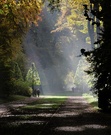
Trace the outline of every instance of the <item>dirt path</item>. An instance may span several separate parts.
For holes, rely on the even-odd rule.
[[[37,98],[33,97],[29,97],[31,98],[27,98],[23,100],[17,101],[13,101],[8,103],[0,104],[0,115],[4,115],[8,113],[9,113],[11,107],[12,108],[17,108],[21,106],[24,106],[29,103],[33,102],[37,100]]]
[[[87,104],[87,103],[83,98],[79,97],[73,97],[75,98],[70,97],[65,104],[60,108],[56,114],[54,114],[52,119],[51,120],[44,129],[39,135],[111,135],[111,114],[104,114],[99,112],[95,110]]]
[[[30,112],[15,112],[9,115],[5,114],[0,116],[0,135],[48,135],[111,135],[111,114],[106,114],[99,112],[95,110],[81,97],[69,97],[67,101],[59,108],[56,111],[52,110],[45,109],[37,110]],[[21,101],[16,103],[12,103],[13,106],[17,107],[24,104],[32,101],[33,100],[38,100],[36,99],[29,99],[31,100]]]

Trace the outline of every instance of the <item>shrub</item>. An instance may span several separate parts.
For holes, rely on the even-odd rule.
[[[26,96],[31,96],[32,92],[32,88],[28,86],[30,85],[26,82],[21,80],[17,80],[13,82],[13,87],[12,85],[13,91],[12,95],[13,94],[16,94]]]

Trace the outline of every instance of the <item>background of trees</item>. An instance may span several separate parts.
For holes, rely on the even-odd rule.
[[[27,36],[26,37],[25,46],[27,50],[28,54],[30,58],[28,59],[35,59],[35,62],[38,67],[42,84],[42,85],[47,92],[49,88],[52,92],[60,93],[59,92],[65,93],[64,88],[67,89],[66,81],[67,75],[69,79],[70,73],[74,74],[76,71],[77,65],[80,58],[76,58],[76,56],[80,54],[80,52],[81,46],[86,48],[91,48],[89,44],[86,43],[86,39],[88,36],[87,30],[86,29],[87,21],[86,21],[84,16],[83,15],[83,7],[81,2],[81,6],[79,2],[75,3],[75,7],[74,8],[78,9],[78,13],[77,11],[76,16],[78,15],[78,18],[74,17],[73,19],[72,17],[72,22],[74,21],[75,25],[69,23],[67,18],[71,16],[71,15],[74,16],[71,10],[73,10],[73,7],[70,7],[69,12],[68,14],[64,14],[64,17],[60,20],[61,16],[63,16],[63,11],[61,10],[65,8],[65,13],[67,10],[66,5],[69,7],[71,3],[66,4],[66,2],[67,1],[63,1],[60,7],[58,5],[59,9],[59,12],[56,8],[57,11],[52,11],[51,14],[49,8],[47,7],[48,3],[43,8],[41,13],[42,21],[38,23],[39,28],[33,25],[28,32]],[[85,22],[85,27],[83,24],[83,19]],[[33,56],[29,54],[32,52]],[[71,90],[71,88],[73,84],[73,82],[70,87]],[[80,11],[78,7],[81,7]],[[39,59],[37,63],[36,59]],[[33,49],[31,51],[31,48],[35,48]],[[82,16],[82,19],[78,19],[81,18]],[[46,85],[47,83],[48,87]],[[79,15],[80,12],[80,17]],[[76,23],[79,22],[81,23]],[[74,29],[73,31],[71,30]],[[84,38],[84,43],[83,41]],[[37,57],[34,56],[36,55]]]
[[[70,76],[72,70],[76,71],[76,69],[73,69],[73,65],[70,64],[69,68],[65,63],[68,61],[73,59],[77,53],[71,49],[71,43],[72,45],[75,38],[76,44],[82,43],[79,37],[84,41],[83,48],[90,43],[92,45],[88,47],[89,51],[92,47],[92,50],[84,53],[88,61],[91,65],[87,73],[94,76],[93,85],[92,91],[98,94],[99,102],[100,107],[104,109],[111,107],[109,105],[111,98],[111,68],[110,63],[111,59],[110,52],[110,45],[111,41],[110,37],[111,33],[111,13],[111,4],[110,0],[102,1],[104,0],[61,0],[63,1],[55,0],[48,0],[46,4],[47,4],[49,8],[48,10],[44,5],[44,9],[42,0],[35,1],[37,0],[21,0],[17,1],[13,0],[1,0],[0,3],[0,59],[0,86],[1,84],[0,91],[1,95],[8,95],[15,92],[17,87],[21,90],[21,86],[28,88],[29,86],[26,81],[26,75],[29,67],[26,67],[27,59],[24,54],[25,52],[23,44],[24,35],[28,32],[30,27],[31,33],[36,38],[32,40],[38,48],[38,54],[41,61],[41,65],[44,70],[50,64],[55,70],[55,74],[51,69],[43,72],[45,77],[48,78],[48,73],[53,73],[52,75],[55,79],[52,83],[62,82],[58,84],[62,90],[66,76]],[[53,25],[48,28],[47,23],[43,22],[48,18],[42,17],[43,13],[48,15],[49,9],[53,12],[55,9],[57,12],[51,16],[54,19],[50,20]],[[47,38],[45,45],[39,43],[39,33],[41,28],[46,32]],[[65,60],[61,55],[65,48],[67,48],[67,45],[69,45],[68,47],[70,55],[68,54]],[[62,66],[65,66],[64,71],[60,70]],[[61,66],[59,62],[63,61],[63,65]],[[78,44],[78,50],[82,49]],[[39,72],[44,71],[39,68],[38,67]],[[45,61],[44,56],[47,57],[47,61]],[[63,41],[64,46],[60,45]],[[42,24],[37,22],[41,20]],[[84,21],[84,17],[86,17],[86,21]],[[41,25],[41,27],[37,27],[37,25]],[[64,43],[64,39],[66,40],[66,44]],[[83,7],[84,9],[84,16],[83,15]],[[60,71],[57,71],[58,66]],[[47,83],[44,79],[44,84]],[[51,34],[48,35],[47,31]],[[59,82],[57,79],[55,78],[59,78]],[[42,47],[42,50],[39,49]],[[47,46],[48,50],[46,51]],[[58,74],[61,73],[61,76]],[[52,87],[50,84],[50,88]],[[56,60],[59,59],[59,61]]]
[[[56,11],[56,15],[52,15],[53,20],[51,20],[52,26],[51,25],[49,29],[47,26],[49,24],[45,22],[46,18],[42,16],[42,12],[47,16],[49,13],[48,8],[42,8],[42,2],[40,1],[37,2],[33,0],[34,1],[21,1],[17,2],[8,0],[6,1],[1,3],[2,7],[6,11],[4,8],[5,6],[7,10],[6,16],[2,17],[7,21],[5,22],[9,22],[9,25],[3,22],[4,25],[7,25],[9,32],[12,36],[10,38],[11,43],[8,43],[9,47],[9,50],[7,46],[6,47],[6,53],[4,53],[2,46],[1,49],[1,54],[2,58],[4,58],[1,62],[1,74],[2,78],[1,82],[2,86],[1,88],[1,92],[5,93],[8,95],[14,92],[17,86],[21,83],[26,83],[26,75],[28,68],[26,68],[27,63],[26,58],[24,54],[24,46],[22,46],[23,36],[29,31],[29,27],[31,27],[33,36],[33,38],[35,34],[35,40],[33,39],[34,41],[39,50],[38,55],[40,54],[40,58],[42,66],[43,69],[50,66],[47,65],[52,65],[54,70],[50,69],[45,71],[42,70],[48,81],[44,82],[44,84],[50,84],[50,89],[54,90],[53,85],[58,86],[57,90],[60,91],[60,88],[63,92],[64,90],[65,78],[70,75],[70,72],[74,73],[76,69],[77,68],[73,69],[75,67],[71,63],[67,65],[68,61],[72,61],[73,64],[73,60],[73,58],[77,55],[76,49],[74,50],[72,49],[73,45],[73,38],[75,39],[76,43],[74,46],[79,50],[80,46],[76,46],[76,44],[81,44],[83,40],[79,41],[78,38],[82,36],[84,36],[81,38],[85,38],[88,36],[87,33],[87,27],[82,24],[82,22],[84,18],[82,14],[81,15],[83,8],[81,1],[66,1],[64,0],[59,3],[59,1],[49,1],[48,5],[49,9],[54,10],[59,8],[60,12]],[[43,44],[39,44],[39,42],[40,26],[41,28],[47,36],[47,40],[45,37],[45,43]],[[67,53],[66,58],[62,57],[62,52],[63,52]],[[42,23],[38,23],[39,27],[37,27],[37,21],[42,19]],[[68,49],[70,49],[68,53],[63,50]],[[46,52],[45,48],[49,47],[47,51]],[[80,10],[76,11],[75,8],[78,9],[80,8]],[[4,14],[1,9],[1,17],[3,13]],[[52,72],[52,76],[49,77],[49,73],[51,75]],[[38,48],[43,48],[42,51]],[[63,64],[61,66],[61,62],[62,60]],[[87,3],[87,1],[86,0],[83,2]],[[48,35],[48,31],[49,33],[51,32],[52,33]],[[7,37],[5,41],[9,40],[7,39]],[[40,71],[40,67],[38,70]],[[63,44],[60,43],[63,42]],[[11,33],[12,30],[12,35]],[[5,43],[4,46],[6,45]],[[9,57],[6,56],[8,55]],[[47,55],[47,60],[46,58]]]
[[[26,74],[24,62],[25,59],[24,52],[22,44],[22,40],[25,33],[30,26],[31,26],[32,22],[36,24],[34,25],[37,25],[37,21],[40,20],[40,16],[39,15],[41,10],[42,2],[40,1],[32,0],[30,3],[30,0],[24,1],[26,0],[21,0],[17,1],[13,0],[1,0],[0,3],[0,79],[0,94],[1,96],[5,94],[6,95],[10,95],[8,94],[13,93],[13,85],[19,82],[16,82],[22,80],[22,84],[25,80],[25,74]],[[25,84],[23,84],[23,85],[27,85]]]

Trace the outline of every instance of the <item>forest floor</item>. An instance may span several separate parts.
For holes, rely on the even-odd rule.
[[[36,101],[41,99],[39,98],[30,98],[26,100],[22,101],[18,101],[10,103],[2,104],[0,106],[0,112],[1,110],[0,117],[0,135],[51,135],[100,135],[111,135],[111,113],[104,113],[100,112],[87,103],[86,100],[81,97],[68,97],[68,98],[62,105],[57,108],[40,108],[42,109],[33,108],[28,110],[20,109],[20,107],[32,102],[36,102]]]

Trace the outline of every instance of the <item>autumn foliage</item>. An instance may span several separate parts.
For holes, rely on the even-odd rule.
[[[1,87],[0,91],[7,91],[6,89],[9,87],[9,83],[12,79],[11,75],[12,75],[14,69],[13,68],[16,62],[18,65],[19,68],[20,63],[19,63],[21,55],[22,57],[23,55],[23,51],[22,42],[23,36],[28,29],[32,24],[33,22],[36,26],[39,19],[40,21],[40,14],[42,5],[42,1],[40,0],[1,0],[0,3],[0,59],[0,75],[2,79],[0,80]]]

